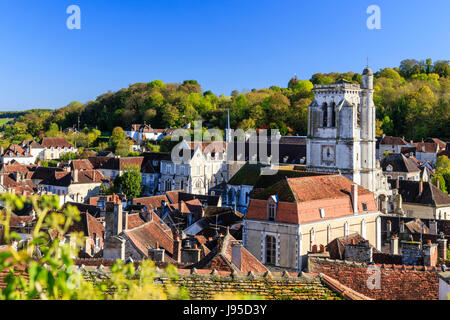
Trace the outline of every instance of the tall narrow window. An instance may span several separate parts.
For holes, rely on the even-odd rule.
[[[332,118],[331,123],[331,127],[336,127],[336,106],[334,102],[331,105]]]
[[[323,115],[323,127],[327,127],[328,119],[328,108],[327,103],[324,103],[322,107]]]
[[[273,236],[266,236],[265,242],[266,244],[266,264],[270,264],[275,265],[276,263],[276,238]]]
[[[271,221],[275,221],[276,208],[276,204],[272,201],[269,200],[268,205],[268,220]]]

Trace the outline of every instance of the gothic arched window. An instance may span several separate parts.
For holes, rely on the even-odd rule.
[[[333,102],[331,105],[332,118],[331,123],[331,127],[336,127],[336,104]]]
[[[323,127],[327,127],[328,119],[328,108],[327,103],[324,103],[322,107],[323,119]]]

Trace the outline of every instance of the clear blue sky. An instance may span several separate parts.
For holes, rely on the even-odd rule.
[[[371,67],[376,70],[382,67],[397,66],[402,59],[415,58],[450,59],[450,0],[423,1],[419,0],[324,0],[320,1],[282,0],[94,0],[0,0],[0,110],[20,110],[33,107],[59,108],[74,100],[86,102],[109,90],[115,91],[136,82],[147,82],[158,79],[168,82],[180,82],[186,79],[197,79],[204,89],[228,95],[234,89],[238,90],[268,87],[272,85],[284,86],[296,72],[301,79],[309,79],[312,74],[319,72],[361,72],[365,65],[367,53]],[[67,30],[66,25],[66,8],[72,4],[80,5],[82,15],[82,30]],[[382,30],[368,30],[366,8],[372,4],[380,5]]]

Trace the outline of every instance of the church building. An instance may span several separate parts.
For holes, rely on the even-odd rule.
[[[307,148],[307,170],[312,171],[336,174],[341,174],[356,183],[373,192],[378,199],[379,210],[386,210],[388,197],[393,193],[388,186],[387,180],[383,174],[379,164],[376,159],[376,140],[375,133],[376,123],[375,106],[373,100],[373,73],[369,67],[363,70],[362,85],[354,84],[345,80],[341,80],[333,84],[315,85],[314,89],[315,99],[309,107],[309,114]]]

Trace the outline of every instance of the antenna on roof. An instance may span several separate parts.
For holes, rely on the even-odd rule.
[[[367,62],[366,66],[369,67],[369,58],[367,53],[366,58],[366,62]]]

